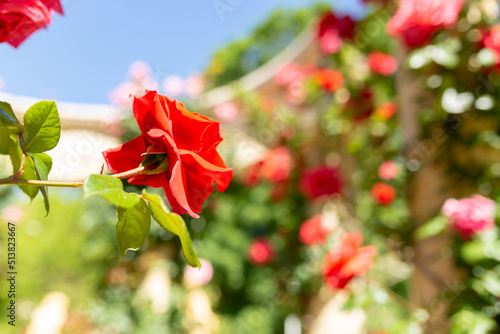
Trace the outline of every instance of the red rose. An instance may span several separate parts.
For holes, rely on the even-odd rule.
[[[16,48],[30,36],[34,32],[41,28],[45,28],[47,24],[51,24],[52,12],[53,11],[63,14],[62,8],[59,0],[4,0],[0,2],[0,43],[6,42]]]
[[[304,195],[313,200],[325,195],[340,194],[343,185],[339,169],[326,166],[320,166],[305,172],[300,179],[300,189]]]
[[[383,120],[387,120],[391,118],[396,114],[397,110],[397,105],[393,102],[386,102],[379,106],[375,111],[375,116],[380,119]]]
[[[356,122],[361,122],[369,118],[373,113],[375,109],[373,98],[373,92],[369,87],[365,87],[360,91],[351,95],[344,108],[347,112],[352,118]]]
[[[323,217],[320,215],[316,215],[310,219],[303,222],[300,228],[299,235],[299,240],[303,243],[307,245],[320,244],[324,242],[332,230],[332,226],[328,226],[324,221]]]
[[[355,23],[350,16],[346,15],[342,17],[338,17],[331,12],[329,12],[322,17],[320,21],[317,34],[320,39],[328,32],[333,30],[337,32],[339,37],[343,38],[352,39],[354,38],[354,33]]]
[[[387,76],[391,75],[397,71],[399,65],[397,59],[390,55],[379,52],[373,52],[368,55],[368,61],[370,69],[374,72]]]
[[[187,213],[193,217],[198,218],[203,202],[214,191],[213,182],[217,184],[219,191],[224,191],[228,186],[232,177],[233,171],[227,167],[219,155],[216,149],[221,140],[218,123],[196,113],[188,112],[182,103],[158,94],[154,91],[150,91],[140,98],[134,97],[133,111],[140,128],[142,135],[114,149],[106,150],[103,154],[109,170],[115,173],[120,173],[134,169],[147,162],[150,167],[142,174],[129,178],[128,182],[132,184],[164,188],[168,200],[174,212],[182,214]],[[169,163],[167,168],[164,163]]]
[[[363,276],[373,266],[373,258],[376,254],[376,250],[374,246],[367,246],[359,248],[363,240],[362,233],[357,232],[353,233],[345,233],[336,245],[327,255],[322,266],[322,271],[323,277],[327,285],[334,289],[344,289],[354,276]]]
[[[336,70],[321,69],[316,72],[316,79],[319,85],[325,89],[333,92],[337,90],[344,85],[344,78],[341,72]]]
[[[395,188],[385,183],[379,182],[377,182],[372,186],[371,193],[376,203],[383,205],[388,205],[392,203],[395,199],[397,195]]]
[[[456,23],[464,2],[463,0],[401,0],[396,14],[392,17],[387,26],[388,34],[395,37],[402,37],[406,45],[410,48],[414,48],[421,47],[429,43],[433,35],[442,28],[450,28]]]
[[[267,264],[271,262],[274,256],[274,249],[270,241],[266,238],[260,238],[253,241],[248,250],[248,257],[251,262],[257,265],[263,265]]]

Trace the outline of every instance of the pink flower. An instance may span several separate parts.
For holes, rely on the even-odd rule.
[[[146,62],[139,60],[130,64],[128,72],[129,76],[135,81],[139,82],[140,83],[144,81],[147,77],[151,75],[151,70],[150,66]]]
[[[203,75],[196,73],[187,78],[186,83],[186,94],[191,98],[196,98],[203,94],[205,90],[205,81]]]
[[[387,76],[391,75],[397,71],[399,65],[397,59],[390,55],[379,52],[373,52],[368,55],[368,62],[370,69],[374,72]]]
[[[4,207],[1,212],[1,216],[4,221],[14,223],[18,223],[23,219],[25,215],[24,211],[20,206],[14,205],[9,205],[5,207]]]
[[[190,266],[186,266],[184,270],[184,280],[185,284],[191,287],[201,286],[209,283],[213,277],[214,271],[212,264],[208,261],[204,259],[199,259],[201,264],[201,268],[195,268]]]
[[[414,48],[421,47],[429,43],[433,35],[441,29],[445,29],[452,28],[456,23],[464,2],[464,0],[401,0],[396,14],[392,17],[387,26],[387,31],[389,35],[396,37],[401,37],[405,43],[409,48]]]
[[[388,180],[392,180],[396,178],[399,174],[399,167],[395,162],[391,161],[384,161],[380,166],[378,170],[378,174],[381,179]]]
[[[321,215],[316,215],[310,219],[303,222],[300,228],[299,235],[299,240],[303,243],[307,245],[321,244],[325,241],[328,236],[332,231],[333,227],[327,224],[326,223]]]
[[[176,97],[184,93],[185,87],[184,79],[181,77],[176,75],[173,75],[166,77],[163,82],[163,89],[165,93],[169,96]]]
[[[219,105],[218,105],[214,108],[214,112],[216,116],[220,119],[224,121],[230,122],[234,121],[238,118],[239,112],[238,107],[235,103],[231,102],[225,102]]]
[[[323,36],[321,36],[319,42],[321,50],[325,55],[329,55],[337,53],[340,51],[343,45],[342,39],[340,37],[337,30],[327,30]]]
[[[376,182],[372,187],[371,192],[372,196],[377,204],[384,205],[384,206],[389,205],[394,202],[397,196],[397,193],[395,188],[385,183],[380,182]]]
[[[289,150],[286,146],[281,146],[269,151],[265,156],[261,168],[261,174],[263,178],[271,182],[282,182],[288,180],[289,177],[294,167],[294,162],[292,158],[291,154]]]
[[[476,194],[471,197],[458,200],[451,198],[446,200],[441,211],[448,219],[452,229],[456,231],[462,238],[469,239],[476,233],[493,227],[495,223],[494,217],[497,207],[496,202],[477,194]]]
[[[304,75],[299,65],[295,63],[290,63],[280,68],[276,74],[275,81],[276,79],[277,84],[283,86],[287,87],[297,82],[302,82]]]
[[[256,265],[265,265],[271,262],[275,254],[274,249],[269,239],[265,238],[260,238],[253,241],[248,250],[248,257],[251,262]]]
[[[363,276],[373,266],[373,258],[377,252],[375,246],[358,247],[362,244],[363,238],[361,232],[345,233],[336,245],[327,255],[323,263],[322,270],[323,277],[327,285],[334,289],[344,289],[349,282],[356,276]]]
[[[323,196],[338,194],[342,191],[343,184],[340,173],[338,169],[326,166],[320,166],[307,171],[301,176],[299,187],[303,194],[310,199],[313,200]]]

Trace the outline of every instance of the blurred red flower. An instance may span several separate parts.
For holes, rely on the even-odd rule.
[[[344,289],[354,276],[363,276],[373,266],[373,258],[376,254],[376,248],[373,246],[358,247],[362,244],[363,238],[361,232],[345,233],[332,250],[327,254],[322,266],[322,271],[323,277],[327,285],[334,289]]]
[[[196,113],[191,113],[179,102],[158,94],[154,91],[150,91],[140,98],[134,97],[133,111],[142,135],[116,148],[107,150],[103,154],[109,170],[115,173],[120,173],[135,169],[145,162],[148,167],[145,173],[129,178],[128,182],[132,184],[163,188],[173,211],[180,214],[187,213],[193,217],[197,218],[205,199],[214,191],[213,185],[214,181],[221,192],[227,188],[231,180],[233,171],[227,167],[219,155],[216,149],[221,140],[218,123]]]
[[[378,107],[375,111],[375,116],[380,119],[383,120],[387,120],[391,118],[396,114],[397,110],[397,105],[393,102],[389,101],[384,103]]]
[[[332,231],[332,227],[327,225],[324,221],[322,215],[316,215],[310,219],[303,222],[300,228],[299,233],[299,240],[303,243],[307,245],[321,244],[325,241],[328,236]]]
[[[261,170],[261,174],[263,178],[271,182],[279,182],[286,181],[289,177],[292,171],[294,166],[294,162],[291,155],[290,150],[285,146],[280,146],[276,148],[267,152],[262,162]]]
[[[325,55],[329,55],[334,54],[340,51],[343,45],[343,42],[339,35],[337,30],[328,30],[320,39],[319,41],[321,50]]]
[[[4,0],[0,2],[0,43],[6,42],[16,48],[32,34],[40,28],[44,28],[51,23],[52,15],[53,10],[63,15],[62,7],[59,0]]]
[[[390,55],[379,52],[373,52],[368,55],[368,63],[372,71],[386,76],[393,75],[391,74],[395,73],[399,66],[398,62],[396,58]]]
[[[477,194],[469,198],[456,199],[452,198],[446,200],[442,208],[443,215],[447,217],[450,223],[452,229],[456,231],[462,238],[468,240],[476,233],[494,227],[495,223],[495,215],[497,208],[497,203],[494,201]]]
[[[326,166],[320,166],[315,168],[305,171],[300,180],[299,187],[303,194],[312,200],[316,199],[322,196],[329,195],[338,194],[342,191],[343,184],[340,173],[338,169]]]
[[[373,98],[373,91],[367,86],[362,88],[359,92],[352,94],[344,107],[348,114],[350,114],[352,118],[355,122],[361,122],[369,118],[373,113],[375,109]]]
[[[315,77],[319,85],[325,89],[333,92],[337,90],[344,85],[344,78],[341,72],[336,70],[321,69],[316,72]]]
[[[414,48],[421,47],[429,43],[433,35],[441,29],[445,29],[453,27],[463,6],[464,0],[401,0],[396,14],[392,17],[387,26],[387,31],[389,35],[396,37],[401,37],[405,43],[409,48]]]
[[[258,265],[265,265],[271,262],[275,254],[274,249],[269,239],[265,238],[258,238],[252,242],[248,250],[248,258],[253,264]]]
[[[380,165],[378,170],[378,174],[381,179],[388,180],[392,180],[396,178],[399,174],[399,167],[395,162],[391,161],[385,161]]]
[[[336,15],[332,12],[330,12],[325,14],[321,17],[319,25],[317,34],[320,39],[326,34],[330,31],[336,31],[339,37],[343,38],[352,39],[354,38],[354,33],[355,23],[350,16],[346,15],[341,17]]]
[[[379,182],[377,182],[372,186],[371,193],[376,203],[383,205],[388,205],[392,203],[395,199],[397,195],[396,190],[395,188],[385,183]]]

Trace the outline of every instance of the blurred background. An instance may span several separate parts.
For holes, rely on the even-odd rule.
[[[78,180],[99,172],[103,163],[102,151],[138,136],[139,130],[132,116],[132,94],[139,95],[153,89],[185,103],[188,109],[219,121],[224,141],[218,148],[235,175],[225,193],[216,192],[205,202],[200,219],[185,218],[203,269],[187,268],[178,238],[154,224],[144,246],[119,260],[115,237],[116,214],[113,208],[97,197],[83,201],[81,190],[50,190],[52,209],[46,218],[42,198],[30,202],[17,187],[0,188],[0,222],[17,224],[18,286],[16,328],[0,320],[0,333],[207,333],[349,334],[366,333],[497,333],[500,322],[500,245],[497,206],[500,196],[500,124],[499,120],[500,44],[499,7],[496,0],[411,1],[359,0],[320,2],[303,0],[262,2],[218,0],[199,3],[158,1],[108,3],[72,0],[63,2],[65,16],[55,15],[49,29],[38,31],[17,49],[1,44],[0,100],[10,102],[20,117],[30,105],[41,99],[56,99],[63,129],[60,145],[49,154],[55,158],[50,180]],[[13,174],[9,160],[1,158],[0,178]],[[4,311],[9,301],[2,282],[0,305]],[[140,192],[141,188],[124,183],[127,192]],[[1,232],[0,239],[4,245],[8,234]]]

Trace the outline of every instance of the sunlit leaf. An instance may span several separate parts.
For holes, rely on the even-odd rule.
[[[26,141],[24,147],[25,152],[40,153],[53,149],[59,143],[61,128],[58,111],[54,101],[41,101],[29,108],[24,117],[24,121],[27,132]]]
[[[189,265],[196,267],[201,267],[200,262],[194,250],[187,226],[181,216],[169,211],[165,203],[160,196],[152,194],[148,194],[144,189],[143,193],[143,197],[148,201],[152,216],[155,220],[163,229],[176,235],[180,238],[182,245],[184,256]]]
[[[98,195],[102,197],[112,204],[119,207],[128,208],[134,207],[139,202],[140,198],[138,194],[132,193],[128,193],[123,190],[123,185],[121,181],[114,177],[106,175],[91,175],[85,182],[83,187],[85,198],[92,197],[90,196]]]
[[[142,246],[150,230],[150,212],[147,203],[142,199],[134,206],[129,208],[117,207],[118,222],[116,228],[116,235],[120,257],[123,258],[127,251],[130,250],[136,251]]]
[[[1,101],[0,102],[0,123],[2,124],[8,129],[12,132],[17,133],[22,133],[25,131],[24,127],[19,121],[15,115],[12,108],[8,103]]]

